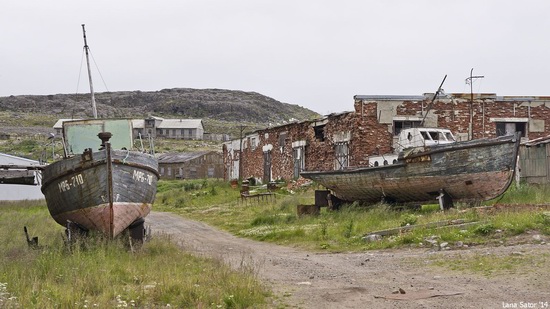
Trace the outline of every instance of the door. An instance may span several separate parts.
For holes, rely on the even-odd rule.
[[[263,182],[265,183],[269,183],[271,180],[271,155],[270,151],[266,151],[265,153],[264,151],[264,165]]]

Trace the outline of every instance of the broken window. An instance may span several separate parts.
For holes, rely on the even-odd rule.
[[[287,138],[287,132],[283,132],[279,133],[279,145],[280,147],[284,147],[286,138]]]
[[[325,130],[325,125],[319,125],[314,127],[315,138],[319,141],[324,141],[325,139],[325,135],[324,128]]]
[[[335,156],[334,169],[337,170],[342,170],[349,166],[349,146],[348,142],[338,142],[340,143],[335,143]]]
[[[421,121],[398,120],[394,120],[393,125],[394,130],[394,134],[395,136],[399,135],[402,130],[407,129],[413,128],[420,127]]]
[[[305,164],[305,158],[304,146],[299,146],[301,147],[294,147],[293,150],[294,171],[293,175],[296,180],[300,175],[300,172],[304,170]]]
[[[520,132],[520,136],[522,137],[526,137],[526,122],[496,122],[496,133],[497,137],[500,136],[511,135],[515,133],[516,132]]]
[[[251,137],[250,140],[251,149],[254,150],[256,149],[257,145],[257,141],[256,137]]]

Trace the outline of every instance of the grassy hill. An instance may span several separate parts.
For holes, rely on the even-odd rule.
[[[157,91],[129,91],[96,93],[95,97],[99,118],[143,118],[151,115],[167,118],[202,118],[207,133],[226,133],[238,138],[240,125],[246,125],[246,132],[296,120],[305,120],[321,117],[317,113],[300,106],[281,102],[258,93],[233,90],[176,88]],[[52,95],[27,95],[0,97],[0,135],[9,134],[13,139],[6,141],[0,141],[0,152],[37,159],[36,151],[29,150],[29,142],[23,143],[25,147],[20,146],[20,140],[34,140],[39,145],[45,144],[55,122],[62,118],[92,118],[91,100],[89,94],[56,94]],[[188,147],[179,142],[164,143],[163,149],[170,150],[170,145],[174,143],[174,149],[196,148],[201,146],[192,145]],[[218,145],[206,145],[207,149]]]

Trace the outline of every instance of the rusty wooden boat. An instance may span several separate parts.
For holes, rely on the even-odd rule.
[[[359,201],[369,203],[376,203],[384,200],[401,204],[411,203],[436,203],[438,198],[441,208],[450,208],[454,201],[474,202],[493,199],[504,193],[512,182],[515,171],[520,140],[519,136],[511,135],[489,139],[483,139],[460,142],[434,144],[429,146],[409,148],[401,151],[395,164],[330,171],[304,171],[301,175],[318,183],[329,189],[334,196],[343,201]]]
[[[42,188],[50,214],[57,223],[64,226],[69,222],[84,231],[97,231],[113,238],[128,228],[133,229],[132,235],[142,236],[144,218],[150,212],[155,196],[159,177],[157,160],[153,155],[135,150],[133,150],[132,124],[130,119],[91,119],[85,120],[68,121],[63,123],[64,158],[44,167],[42,174]]]

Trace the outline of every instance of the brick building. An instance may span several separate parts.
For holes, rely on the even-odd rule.
[[[354,97],[354,111],[328,115],[321,119],[292,123],[276,127],[259,130],[244,136],[242,140],[238,139],[223,144],[223,155],[225,170],[225,179],[248,178],[252,177],[263,182],[279,179],[297,179],[301,170],[331,170],[369,165],[369,157],[389,153],[393,153],[397,136],[402,129],[419,126],[449,128],[459,140],[463,140],[494,137],[520,131],[523,140],[543,137],[550,134],[550,97],[497,96],[496,94],[454,94],[440,95],[433,101],[433,93],[420,96],[372,96],[358,95]]]

